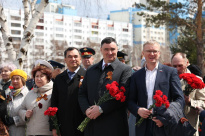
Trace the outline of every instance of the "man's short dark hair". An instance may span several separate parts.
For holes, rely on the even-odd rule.
[[[108,37],[104,38],[101,42],[101,48],[104,43],[109,44],[112,42],[116,43],[117,44],[116,40],[114,38],[110,37]]]
[[[65,59],[68,51],[77,50],[79,54],[80,54],[79,50],[75,47],[71,47],[67,48],[64,52],[64,57]]]

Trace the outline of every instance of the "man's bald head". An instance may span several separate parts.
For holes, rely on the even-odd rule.
[[[174,54],[171,59],[171,65],[177,69],[179,75],[186,72],[187,67],[189,63],[188,59],[186,58],[186,54],[179,52],[175,54]]]

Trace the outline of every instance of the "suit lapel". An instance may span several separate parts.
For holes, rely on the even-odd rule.
[[[160,78],[161,79],[162,76],[163,78],[163,65],[159,63],[158,67],[157,72],[155,83],[153,94],[154,95],[159,86],[160,81],[161,82]],[[161,89],[161,91],[162,91],[162,90]]]
[[[142,80],[141,79],[142,85],[142,89],[146,97],[146,100],[148,98],[147,94],[146,83],[146,73],[145,68],[143,68],[142,75],[141,74]],[[146,101],[146,103],[147,103],[147,102]]]
[[[68,76],[67,70],[65,70],[62,75],[63,78],[67,85],[68,83],[69,85],[70,80]]]

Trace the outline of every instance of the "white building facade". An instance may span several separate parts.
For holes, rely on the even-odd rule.
[[[108,37],[112,37],[116,39],[120,49],[125,45],[133,46],[133,39],[132,30],[133,32],[132,24],[128,22],[113,21],[107,20],[103,20],[91,18],[87,18],[76,16],[72,16],[63,14],[55,13],[44,12],[38,23],[34,32],[34,37],[32,40],[28,50],[27,61],[26,59],[24,70],[30,74],[31,67],[37,59],[43,59],[48,60],[53,59],[63,62],[63,51],[68,47],[75,47],[79,48],[87,46],[88,39],[93,42],[100,43],[103,38]],[[10,34],[13,38],[13,43],[15,48],[19,49],[21,38],[22,40],[23,34],[24,14],[23,10],[13,10],[5,9],[4,11],[6,15],[8,23],[8,26]],[[60,52],[56,52],[58,48],[62,48]],[[53,45],[58,45],[58,47]]]

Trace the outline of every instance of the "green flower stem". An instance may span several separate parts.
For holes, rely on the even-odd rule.
[[[97,105],[99,106],[100,105],[105,102],[109,100],[116,99],[114,97],[110,96],[109,91],[105,92],[107,93],[103,93],[105,94],[101,97],[100,98],[98,101]],[[81,123],[78,127],[77,129],[82,132],[84,131],[87,125],[91,120],[90,118],[86,117]]]
[[[139,127],[143,121],[145,119],[141,117],[139,121],[134,125],[137,125]],[[155,107],[155,102],[153,105],[149,105],[151,106],[147,109],[150,110]]]
[[[57,132],[57,135],[60,136],[60,130],[58,125],[58,121],[56,115],[52,116],[51,117],[52,122],[53,120],[53,124]]]
[[[90,118],[86,117],[83,121],[82,123],[81,121],[81,123],[78,127],[77,129],[82,132],[84,131],[87,125],[91,120]]]

